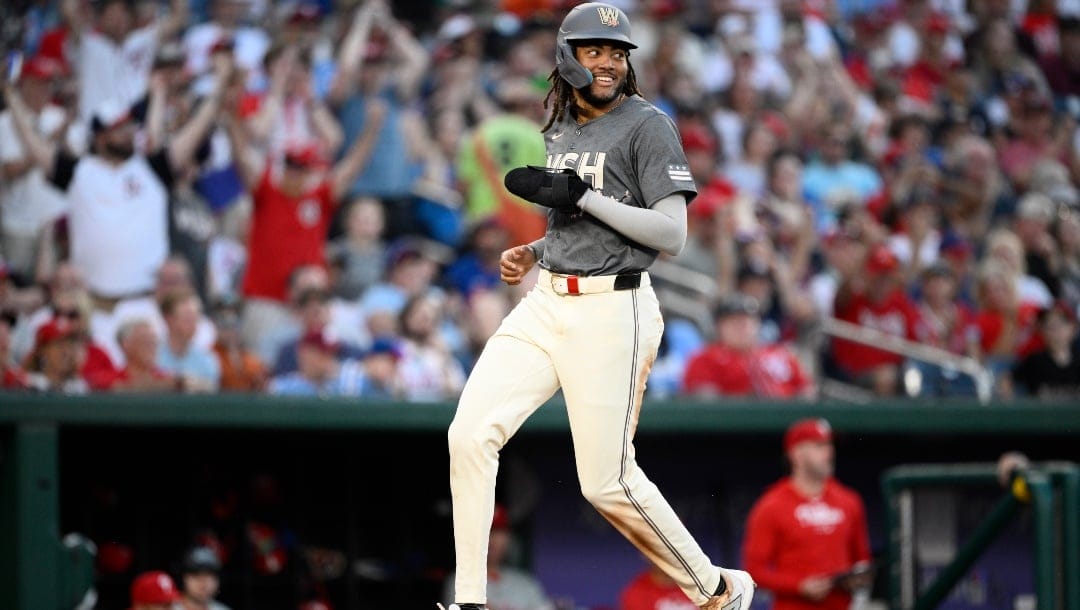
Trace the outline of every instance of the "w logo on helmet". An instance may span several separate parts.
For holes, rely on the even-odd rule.
[[[619,11],[617,8],[608,6],[597,7],[600,20],[603,25],[611,27],[619,27]]]

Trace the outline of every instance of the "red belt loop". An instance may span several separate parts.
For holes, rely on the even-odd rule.
[[[566,278],[567,282],[567,292],[572,295],[576,295],[580,294],[578,284],[578,276],[569,276]]]

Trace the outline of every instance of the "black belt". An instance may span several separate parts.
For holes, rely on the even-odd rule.
[[[636,289],[640,287],[642,274],[638,272],[622,274],[617,275],[613,285],[614,290],[621,290]]]

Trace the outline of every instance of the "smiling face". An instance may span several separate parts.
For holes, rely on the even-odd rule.
[[[613,44],[609,41],[595,40],[597,41],[584,41],[575,47],[575,59],[593,75],[593,83],[575,91],[580,101],[596,110],[605,111],[611,108],[619,101],[624,90],[629,70],[629,52],[624,46]]]

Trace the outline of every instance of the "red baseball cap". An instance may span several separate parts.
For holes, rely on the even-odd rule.
[[[866,264],[866,271],[871,274],[882,274],[889,273],[896,270],[899,266],[899,260],[889,247],[884,245],[877,245],[869,254]]]
[[[317,348],[324,352],[336,354],[340,351],[341,345],[321,331],[309,331],[301,339],[300,344],[312,346]]]
[[[832,442],[833,438],[831,426],[825,418],[805,418],[795,422],[789,426],[785,434],[783,442],[785,453],[790,451],[795,445],[805,441],[824,442]]]
[[[943,14],[935,12],[929,16],[926,22],[926,30],[931,33],[936,33],[940,34],[949,32],[951,25],[947,16]]]
[[[35,333],[35,345],[39,347],[53,341],[74,336],[76,332],[75,328],[63,318],[55,318],[40,326]]]
[[[152,571],[143,573],[136,577],[131,586],[131,596],[132,604],[165,604],[180,601],[182,597],[171,577],[163,571]]]
[[[712,154],[716,154],[718,147],[717,140],[705,127],[697,125],[685,126],[681,131],[684,151],[688,153],[695,151],[703,151]]]
[[[324,160],[321,152],[316,144],[311,143],[307,144],[296,144],[288,146],[284,153],[285,162],[289,165],[296,167],[311,168],[323,164]]]
[[[18,78],[25,79],[51,80],[59,77],[64,74],[64,67],[60,62],[52,58],[41,55],[36,55],[28,59],[23,65]]]

